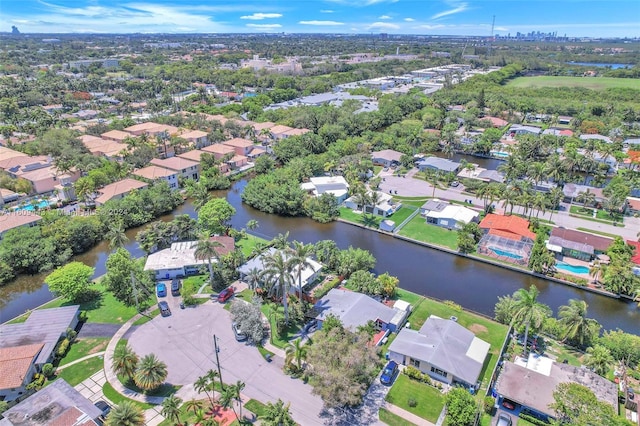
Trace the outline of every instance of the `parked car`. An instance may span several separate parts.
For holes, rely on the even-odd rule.
[[[459,186],[459,182],[458,181],[455,181],[451,182],[450,186],[453,187],[457,187]]]
[[[634,390],[632,388],[628,388],[627,391],[627,396],[629,400],[634,400],[635,394]]]
[[[166,297],[167,293],[166,284],[162,282],[156,285],[156,292],[158,297]]]
[[[224,303],[230,298],[234,295],[234,288],[232,287],[228,287],[228,288],[222,291],[218,294],[217,299],[219,303]]]
[[[170,316],[171,314],[171,312],[168,304],[166,301],[162,301],[158,303],[158,306],[160,310],[160,312],[163,317]]]
[[[242,342],[247,340],[248,336],[242,332],[239,326],[236,322],[232,322],[232,327],[235,337],[235,338],[238,342]]]
[[[100,410],[101,410],[101,416],[102,418],[106,418],[110,412],[111,410],[111,406],[103,400],[99,400],[93,404]]]
[[[303,329],[304,332],[307,333],[311,333],[317,330],[317,320],[313,319],[306,324],[305,325]]]
[[[394,361],[389,361],[385,367],[382,373],[380,378],[380,382],[385,385],[391,385],[393,382],[398,372],[398,364]]]
[[[501,413],[498,418],[498,423],[497,421],[496,426],[511,426],[512,424],[512,420],[510,416],[504,413]]]
[[[502,405],[505,409],[506,408],[510,410],[514,410],[515,408],[515,404],[508,400],[503,400]]]
[[[179,296],[180,294],[180,289],[181,285],[180,284],[180,280],[176,279],[173,279],[171,285],[171,294],[174,296]]]

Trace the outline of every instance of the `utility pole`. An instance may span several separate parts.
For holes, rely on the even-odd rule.
[[[219,354],[219,349],[217,343],[217,338],[215,334],[213,336],[214,347],[218,372],[221,389],[224,389],[224,387],[221,375],[221,370],[218,352]]]

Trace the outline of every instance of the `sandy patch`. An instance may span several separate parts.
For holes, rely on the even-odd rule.
[[[488,329],[484,326],[480,324],[475,323],[471,325],[467,328],[475,334],[483,333],[484,332],[488,332]]]

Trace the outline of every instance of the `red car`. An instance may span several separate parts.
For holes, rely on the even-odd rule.
[[[234,295],[234,287],[230,287],[226,289],[219,293],[217,299],[219,303],[223,303],[225,302]]]

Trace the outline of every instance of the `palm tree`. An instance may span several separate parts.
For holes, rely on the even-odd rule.
[[[123,248],[129,240],[124,231],[123,221],[119,220],[111,223],[110,224],[107,231],[105,237],[109,242],[109,249],[114,250],[122,247]]]
[[[204,375],[197,378],[196,382],[194,384],[194,389],[199,393],[205,393],[205,394],[209,400],[212,407],[214,406],[214,383],[209,380],[208,375]]]
[[[214,277],[213,270],[212,257],[219,261],[219,254],[216,249],[223,246],[220,242],[211,240],[206,234],[198,241],[194,254],[196,259],[207,260],[208,264],[209,276],[210,283],[213,284],[213,279]]]
[[[133,380],[139,361],[138,355],[133,351],[129,345],[125,345],[123,346],[117,346],[112,356],[113,368],[114,373],[121,376],[126,376],[129,380]]]
[[[201,400],[191,399],[187,401],[184,404],[185,411],[192,411],[195,415],[197,411],[202,409],[203,405],[203,403]]]
[[[537,298],[539,294],[538,288],[532,285],[528,291],[525,289],[520,289],[514,293],[514,312],[512,318],[512,324],[525,325],[525,332],[523,345],[525,354],[526,352],[528,335],[530,327],[539,328],[542,324],[545,318],[550,315],[550,311],[549,307],[538,302]]]
[[[602,270],[601,266],[600,261],[596,259],[593,263],[589,270],[589,275],[593,278],[593,282],[594,284],[598,284],[599,280]]]
[[[193,204],[196,211],[197,211],[209,201],[211,200],[211,196],[207,188],[201,183],[192,183],[187,188],[187,194],[189,197],[194,199]]]
[[[302,339],[300,338],[289,343],[285,348],[286,357],[285,358],[285,365],[291,364],[295,362],[299,372],[302,368],[302,363],[307,357],[307,349],[306,345],[302,344]]]
[[[152,390],[157,388],[164,383],[167,376],[167,367],[165,363],[161,361],[153,354],[148,354],[141,359],[135,372],[134,379],[135,385],[144,390]]]
[[[111,410],[111,411],[107,417],[105,424],[107,426],[145,426],[145,419],[144,414],[141,409],[132,402],[124,400]]]
[[[226,386],[220,393],[219,404],[225,408],[231,408],[237,418],[239,418],[237,413],[235,410],[234,402],[236,398],[236,394],[234,390],[234,386]]]
[[[288,245],[289,233],[288,231],[284,234],[280,233],[275,237],[271,241],[274,247],[281,250],[286,248]]]
[[[576,198],[577,203],[578,202],[582,202],[583,204],[583,209],[587,210],[586,209],[588,204],[593,204],[595,201],[595,194],[588,189],[586,190],[588,191],[583,191],[579,192]]]
[[[239,414],[241,420],[243,418],[242,409],[243,405],[242,398],[241,394],[246,385],[245,383],[239,380],[238,380],[235,385],[231,386],[232,388],[235,400],[238,402],[239,406]]]
[[[255,267],[248,271],[244,278],[244,280],[247,284],[249,288],[255,293],[260,286],[262,282],[262,272],[257,268]]]
[[[293,242],[293,247],[290,251],[291,257],[287,260],[291,266],[291,268],[297,275],[299,290],[299,296],[301,301],[303,296],[302,275],[303,269],[310,268],[315,272],[314,266],[309,257],[313,252],[314,248],[312,244],[306,244],[296,241]]]
[[[585,365],[593,369],[593,371],[602,376],[606,375],[611,365],[615,361],[609,349],[602,345],[596,343],[596,345],[587,349],[587,353],[584,358]]]
[[[559,322],[563,328],[563,334],[562,336],[564,340],[568,339],[579,342],[580,346],[584,346],[585,340],[589,333],[589,329],[592,321],[586,317],[587,310],[588,306],[586,302],[581,300],[571,299],[568,305],[564,305],[560,307],[558,312],[559,318]]]
[[[291,271],[291,265],[286,259],[282,251],[280,250],[276,250],[267,255],[263,259],[263,267],[264,265],[263,275],[267,281],[271,281],[272,285],[269,292],[271,296],[281,296],[284,309],[285,321],[288,325],[289,320],[288,305],[288,300],[289,286],[292,280]]]
[[[246,228],[251,231],[256,229],[259,227],[259,223],[257,220],[251,219],[246,224]]]
[[[176,424],[180,424],[180,408],[179,408],[183,401],[178,397],[171,395],[163,400],[161,413],[166,419],[173,420]]]
[[[290,403],[286,404],[280,399],[275,403],[267,402],[264,414],[260,418],[261,424],[265,426],[294,426],[297,424],[292,418],[289,410],[290,406]]]

